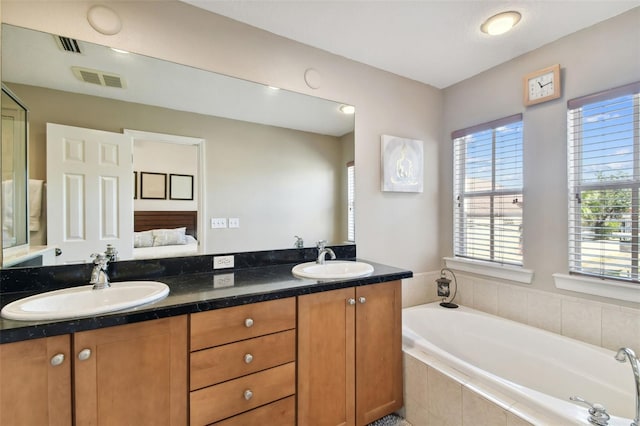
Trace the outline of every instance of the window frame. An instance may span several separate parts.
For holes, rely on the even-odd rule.
[[[569,100],[567,104],[567,167],[568,189],[568,268],[569,274],[630,283],[640,283],[640,230],[640,82],[635,82],[630,84]],[[622,277],[607,273],[607,269],[599,273],[586,270],[582,258],[582,247],[584,240],[582,236],[583,219],[582,206],[582,194],[588,191],[622,190],[631,190],[631,209],[630,213],[631,223],[631,257],[629,277]],[[582,133],[584,120],[583,107],[606,101],[613,103],[618,99],[633,95],[633,116],[632,120],[633,136],[633,172],[629,179],[619,180],[612,178],[597,182],[581,182],[584,168],[582,163],[583,143]],[[602,166],[601,170],[606,170],[606,166]],[[606,164],[616,163],[612,161]]]
[[[524,213],[523,211],[520,226],[520,246],[519,261],[510,261],[503,258],[496,258],[495,249],[496,241],[496,228],[495,219],[498,215],[494,209],[495,198],[515,195],[514,202],[522,202],[524,198],[524,130],[523,113],[513,115],[452,132],[453,150],[454,154],[453,163],[453,190],[454,194],[453,217],[454,222],[453,237],[453,243],[454,257],[462,259],[469,259],[473,261],[486,262],[490,264],[522,268],[524,264],[524,257],[522,249],[524,222]],[[466,159],[464,138],[488,130],[492,130],[491,189],[479,191],[465,191],[465,160]],[[497,132],[500,127],[515,124],[520,123],[520,157],[519,179],[522,184],[519,188],[496,189],[497,160],[496,155]],[[464,200],[488,196],[490,200],[489,229],[490,236],[488,240],[489,258],[472,256],[467,253],[463,246],[467,238],[466,220],[464,210]],[[523,197],[519,201],[518,197]]]

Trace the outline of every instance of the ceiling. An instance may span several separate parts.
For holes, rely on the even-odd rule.
[[[288,128],[327,135],[340,136],[353,131],[354,116],[340,113],[340,103],[284,90],[278,90],[259,84],[141,55],[120,53],[104,46],[77,40],[81,54],[63,51],[57,42],[58,38],[48,33],[2,24],[2,72],[3,82],[16,83],[155,106]],[[121,77],[124,88],[107,87],[82,81],[71,71],[75,68],[94,70]]]
[[[463,0],[323,0],[180,0],[187,3],[329,52],[439,88],[445,88],[567,35],[622,13],[640,5],[640,0],[521,0],[517,1]],[[514,9],[522,14],[521,22],[511,31],[500,36],[488,36],[480,31],[480,25],[493,14]]]

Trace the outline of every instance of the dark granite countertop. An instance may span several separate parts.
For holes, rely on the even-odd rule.
[[[291,272],[292,266],[301,262],[242,267],[235,269],[193,273],[180,273],[164,276],[154,276],[146,278],[166,283],[170,288],[170,294],[164,299],[147,305],[103,315],[63,320],[31,322],[0,319],[0,343],[5,343],[76,332],[216,309],[319,292],[391,281],[413,277],[413,272],[406,270],[363,260],[374,267],[374,272],[368,276],[344,280],[340,279],[322,281],[295,277]],[[1,301],[2,306],[19,297],[14,294],[9,297],[5,294]],[[115,282],[124,279],[111,278]]]

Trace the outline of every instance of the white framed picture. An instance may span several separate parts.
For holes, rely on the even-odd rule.
[[[423,188],[424,146],[423,141],[387,135],[381,135],[382,191],[399,192],[423,192]]]

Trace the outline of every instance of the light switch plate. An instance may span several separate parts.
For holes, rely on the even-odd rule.
[[[240,226],[240,219],[238,218],[229,218],[228,220],[228,224],[229,228],[239,228]]]
[[[212,218],[211,221],[211,227],[212,229],[216,229],[227,228],[227,219],[225,218]]]

